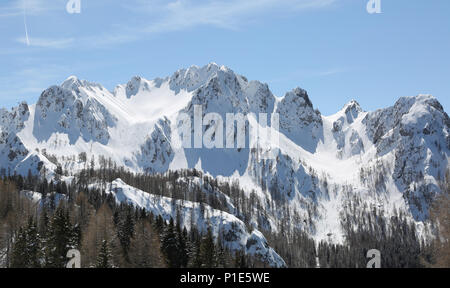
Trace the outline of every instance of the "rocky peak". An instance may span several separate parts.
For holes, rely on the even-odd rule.
[[[284,133],[288,137],[307,151],[314,152],[317,146],[318,141],[323,137],[323,133],[322,118],[320,112],[314,109],[306,91],[300,88],[296,88],[284,96],[279,103],[276,111],[279,115],[280,121],[280,131]],[[308,134],[308,138],[304,136]]]
[[[150,89],[150,85],[149,81],[139,76],[134,76],[126,85],[125,89],[126,97],[129,98],[133,97],[141,91],[149,91]]]
[[[43,91],[36,105],[35,120],[35,125],[33,131],[34,136],[40,141],[47,141],[54,132],[67,133],[71,144],[75,143],[81,135],[85,141],[94,140],[104,144],[108,142],[109,138],[108,127],[114,126],[117,119],[90,93],[97,93],[94,88],[96,84],[92,84],[86,81],[81,81],[74,77],[70,77],[60,86],[53,86]]]
[[[299,105],[303,107],[307,106],[312,108],[313,107],[312,103],[309,98],[307,91],[301,88],[298,87],[287,93],[286,94],[284,98],[290,101],[298,103]]]
[[[193,91],[201,86],[205,84],[209,81],[215,76],[216,76],[218,71],[232,71],[225,67],[220,67],[215,63],[211,63],[207,65],[202,67],[192,66],[186,69],[181,69],[176,72],[170,77],[169,81],[171,89],[177,93],[181,90],[185,89],[189,92]]]
[[[61,87],[68,90],[78,90],[80,87],[87,86],[88,82],[87,81],[78,79],[76,76],[69,76],[61,85]]]
[[[350,102],[345,105],[344,106],[342,110],[344,113],[348,124],[349,123],[350,124],[354,122],[354,121],[359,115],[363,111],[358,102],[354,100],[351,100]]]
[[[359,103],[355,100],[352,100],[345,105],[344,105],[343,109],[345,113],[349,113],[347,112],[352,111],[358,112],[358,113],[363,111]]]

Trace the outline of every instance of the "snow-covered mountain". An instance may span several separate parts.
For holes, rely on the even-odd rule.
[[[391,107],[371,112],[364,111],[356,101],[352,101],[332,116],[323,116],[314,106],[307,92],[299,87],[281,97],[274,97],[267,84],[249,80],[226,67],[212,63],[202,68],[195,66],[177,71],[170,77],[148,80],[135,76],[127,83],[109,91],[101,85],[70,77],[59,86],[53,86],[44,91],[35,105],[23,103],[9,111],[0,109],[0,167],[4,173],[45,173],[46,178],[54,175],[57,165],[74,174],[85,166],[85,161],[77,155],[85,152],[88,160],[102,156],[135,172],[164,172],[171,170],[195,168],[221,181],[233,183],[236,179],[249,195],[253,191],[265,206],[263,219],[252,219],[251,224],[255,230],[251,233],[243,226],[240,241],[253,237],[265,249],[273,263],[279,262],[266,245],[264,237],[258,230],[277,232],[281,226],[306,231],[317,240],[343,242],[342,214],[353,197],[362,198],[365,206],[377,208],[387,215],[399,210],[404,211],[417,225],[419,233],[426,233],[426,226],[422,222],[428,218],[429,206],[436,195],[442,192],[439,184],[449,168],[450,140],[450,118],[436,99],[429,95],[401,98]],[[268,118],[268,129],[279,135],[279,141],[263,147],[249,146],[238,149],[183,148],[180,144],[180,112],[194,116],[195,105],[202,105],[202,114],[216,113],[226,120],[227,113],[253,115],[279,113],[279,133],[275,132],[272,117]],[[123,183],[115,183],[123,189],[115,198],[121,201],[129,201],[142,191],[127,193],[132,188]],[[164,206],[156,208],[148,204],[147,209],[160,209],[160,215],[169,215]],[[266,159],[260,155],[269,151],[275,159]],[[229,214],[219,221],[227,221],[231,218],[237,216]],[[186,210],[192,209],[193,203],[185,203]],[[234,130],[233,140],[239,131]],[[203,132],[211,125],[204,125]],[[132,202],[139,206],[143,202]],[[211,217],[217,213],[211,210]],[[257,120],[250,116],[249,121]]]

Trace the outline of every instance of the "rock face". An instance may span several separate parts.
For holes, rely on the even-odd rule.
[[[315,109],[306,91],[298,87],[280,98],[273,95],[267,84],[251,81],[226,67],[212,63],[203,67],[195,66],[177,71],[171,76],[150,81],[137,76],[110,92],[100,85],[70,77],[59,86],[53,86],[44,91],[35,105],[21,104],[10,111],[0,109],[0,167],[4,173],[40,173],[44,170],[51,174],[58,164],[74,174],[85,165],[76,155],[85,152],[88,159],[103,156],[135,172],[164,172],[170,170],[195,168],[223,181],[239,181],[247,194],[258,197],[262,205],[259,219],[250,219],[251,225],[263,232],[300,229],[307,232],[317,240],[343,242],[341,212],[357,195],[366,201],[361,205],[383,206],[387,216],[394,210],[401,210],[417,223],[428,218],[430,202],[441,192],[440,184],[449,168],[450,136],[450,119],[437,99],[429,95],[401,98],[391,107],[366,113],[355,100],[348,103],[336,115],[324,116]],[[190,132],[194,133],[194,111],[197,104],[202,107],[202,116],[212,113],[225,121],[227,114],[250,115],[244,127],[235,126],[227,135],[224,122],[222,131],[209,129],[220,126],[216,120],[200,123],[203,137],[209,130],[211,139],[216,139],[219,133],[236,141],[239,132],[249,133],[249,121],[260,120],[260,113],[268,113],[267,128],[273,131],[273,112],[279,115],[279,141],[263,148],[246,143],[245,148],[230,149],[205,147],[199,149],[180,147],[178,115],[187,114],[191,121]],[[258,252],[269,262],[276,258],[259,233],[240,233],[239,239],[248,251]],[[269,159],[260,156],[269,151],[276,157]]]
[[[3,109],[0,110],[0,169],[2,169],[3,174],[10,173],[10,174],[14,172],[16,166],[28,156],[29,150],[24,145],[21,139],[16,134],[24,128],[24,124],[30,115],[28,105],[23,101],[19,106],[14,108],[10,111]]]
[[[171,146],[171,134],[170,121],[166,118],[161,120],[154,126],[154,130],[142,145],[140,151],[136,155],[140,167],[145,171],[149,173],[153,173],[158,172],[160,173],[168,171],[169,166],[174,156],[174,152]]]
[[[306,91],[300,88],[297,88],[285,95],[278,105],[276,112],[280,114],[280,131],[282,132],[295,143],[311,153],[315,152],[318,142],[323,139],[323,128],[321,114],[316,109],[315,111]]]
[[[108,110],[93,97],[88,96],[85,91],[96,92],[96,90],[104,90],[103,87],[73,78],[69,78],[60,86],[54,86],[49,88],[42,93],[36,105],[34,129],[33,133],[39,141],[48,140],[52,134],[56,132],[67,134],[70,140],[70,144],[74,144],[80,137],[87,142],[92,141],[107,144],[109,140],[110,136],[108,132],[108,127],[114,127],[117,120]]]
[[[337,144],[337,157],[341,159],[346,155],[351,157],[352,156],[358,155],[364,152],[364,145],[360,135],[357,131],[353,129],[352,124],[360,117],[363,112],[358,102],[353,100],[345,105],[343,109],[338,113],[340,117],[333,122],[332,131]]]
[[[428,216],[428,208],[435,195],[440,192],[438,181],[442,179],[444,171],[448,168],[448,138],[450,134],[449,125],[449,118],[438,101],[430,95],[421,95],[417,96],[399,99],[393,107],[369,113],[363,121],[366,125],[368,134],[376,147],[379,156],[392,152],[395,156],[393,177],[397,184],[404,192],[404,196],[417,218],[423,220]]]

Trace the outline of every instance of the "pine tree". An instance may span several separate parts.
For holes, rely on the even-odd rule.
[[[128,251],[130,247],[131,238],[133,237],[134,233],[134,222],[132,210],[128,208],[126,212],[126,214],[125,219],[119,222],[118,229],[118,237],[122,247],[125,255],[127,255]]]
[[[177,243],[178,254],[179,262],[179,266],[183,268],[186,268],[188,264],[189,258],[188,254],[189,254],[188,246],[189,247],[187,236],[187,231],[184,227],[183,232],[181,229],[179,224],[177,223],[176,231]]]
[[[197,239],[194,242],[191,246],[190,252],[190,256],[189,267],[192,268],[201,268],[202,266],[202,261],[200,251],[201,241]]]
[[[98,254],[96,268],[112,268],[112,264],[111,263],[112,257],[109,246],[107,240],[103,240]]]
[[[27,253],[27,242],[26,231],[22,228],[20,228],[19,231],[18,235],[13,247],[11,261],[11,265],[10,263],[11,268],[25,268],[28,266]]]
[[[26,229],[20,228],[16,241],[14,245],[12,254],[11,267],[16,268],[40,268],[40,259],[41,259],[39,234],[38,234],[36,225],[33,219],[30,216]]]
[[[212,268],[216,267],[216,256],[215,245],[213,236],[211,228],[209,227],[208,229],[205,237],[203,237],[200,247],[200,258],[202,262],[202,267],[207,268]]]
[[[172,217],[169,224],[166,228],[163,234],[162,243],[161,247],[163,254],[165,257],[166,263],[169,268],[180,268],[180,261],[178,251],[179,253],[179,248],[177,238],[175,231],[174,222]]]
[[[218,237],[218,240],[216,252],[216,264],[217,268],[227,268],[226,252],[225,248],[224,248],[220,237]]]
[[[26,232],[27,238],[27,247],[28,263],[28,267],[31,268],[39,268],[41,265],[41,243],[40,238],[36,224],[34,220],[30,217],[28,225]]]
[[[164,221],[161,215],[157,215],[159,216],[157,217],[155,223],[155,227],[158,233],[162,236],[164,227]]]
[[[65,266],[66,259],[66,255],[67,251],[73,248],[76,248],[77,240],[74,234],[69,218],[68,214],[65,210],[63,206],[59,206],[56,211],[53,217],[50,227],[50,234],[46,253],[48,261],[46,264],[47,267],[62,268]]]

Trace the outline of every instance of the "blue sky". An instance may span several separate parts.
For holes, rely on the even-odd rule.
[[[10,107],[23,100],[33,104],[44,89],[53,84],[59,84],[70,75],[100,83],[111,90],[117,84],[126,83],[135,74],[149,79],[168,76],[180,68],[212,62],[227,66],[250,79],[267,82],[274,93],[279,96],[298,86],[307,90],[313,103],[325,115],[333,114],[351,99],[356,99],[366,111],[392,105],[400,96],[412,96],[421,93],[434,94],[448,113],[450,105],[450,0],[381,0],[383,14],[368,14],[366,8],[367,0],[129,0],[81,0],[81,14],[66,13],[66,0],[2,0],[0,4],[0,107]],[[30,46],[26,42],[24,19],[24,7],[26,7],[26,19]]]

